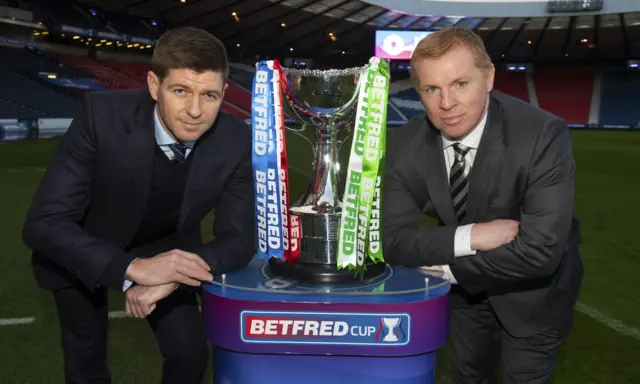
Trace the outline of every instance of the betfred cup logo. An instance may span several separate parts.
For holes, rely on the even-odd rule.
[[[400,324],[401,320],[399,317],[389,318],[381,318],[382,323],[387,329],[387,333],[383,339],[383,342],[396,342],[400,339],[396,335],[394,331]]]
[[[287,312],[271,311],[242,311],[241,316],[241,340],[246,343],[303,344],[345,345],[367,345],[384,347],[408,345],[410,339],[410,315],[405,313],[352,313],[291,311]]]

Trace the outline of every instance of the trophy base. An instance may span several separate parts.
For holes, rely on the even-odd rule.
[[[274,257],[268,261],[269,268],[272,274],[301,282],[324,284],[335,284],[359,282],[365,283],[369,280],[379,276],[385,272],[386,263],[371,263],[367,265],[362,277],[356,276],[355,272],[345,268],[339,270],[335,264],[303,263],[298,261],[286,262]]]

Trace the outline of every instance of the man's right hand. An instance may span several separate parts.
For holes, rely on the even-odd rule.
[[[210,272],[210,266],[201,258],[195,254],[176,249],[168,252],[163,253],[147,259],[138,259],[130,264],[126,272],[125,278],[138,284],[148,286],[153,286],[171,283],[179,283],[192,286],[199,286],[201,281],[210,281],[214,278]]]
[[[489,251],[497,248],[514,240],[514,239],[518,233],[519,225],[519,221],[509,220],[504,220],[500,219],[485,223],[481,223],[473,224],[470,237],[471,243],[471,249],[481,251]]]

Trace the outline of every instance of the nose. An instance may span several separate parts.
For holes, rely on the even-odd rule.
[[[203,112],[203,109],[201,103],[202,102],[200,97],[196,95],[193,95],[190,100],[186,110],[189,116],[194,119],[199,119]]]
[[[446,89],[441,90],[440,108],[444,110],[448,110],[452,109],[455,105],[456,104],[456,100],[455,95],[453,91]]]

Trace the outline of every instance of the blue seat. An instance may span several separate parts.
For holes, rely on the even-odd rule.
[[[600,115],[600,125],[625,125],[638,126],[640,119],[640,87],[640,73],[636,72],[625,71],[623,72],[610,72],[603,74],[601,94]]]

